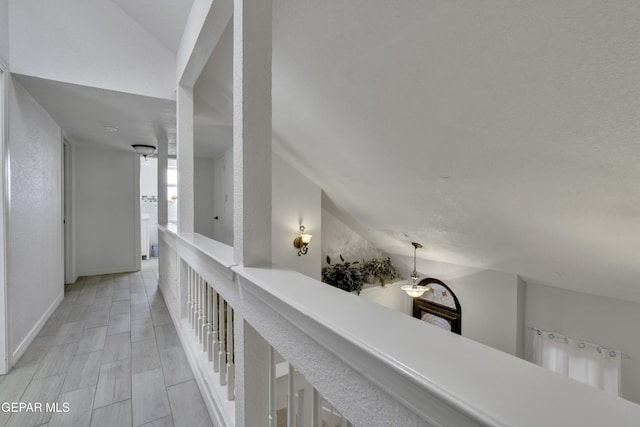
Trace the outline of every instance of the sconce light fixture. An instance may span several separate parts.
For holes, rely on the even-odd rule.
[[[147,157],[153,155],[156,151],[156,147],[151,145],[141,144],[134,144],[132,146],[134,150],[145,158],[146,161]]]
[[[300,228],[300,235],[295,238],[293,242],[293,246],[298,249],[298,256],[307,254],[308,250],[308,245],[313,235],[305,233],[305,227],[301,225]]]
[[[423,248],[422,244],[415,242],[411,242],[414,247],[414,268],[412,273],[410,276],[410,283],[402,286],[401,289],[407,293],[411,297],[416,298],[422,296],[423,293],[428,291],[430,287],[418,285],[418,279],[419,277],[416,270],[416,252],[418,248]]]

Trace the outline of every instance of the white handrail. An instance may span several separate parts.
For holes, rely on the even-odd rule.
[[[182,259],[193,257],[196,269],[214,270],[234,280],[215,289],[281,354],[349,420],[356,425],[395,425],[518,426],[565,425],[598,426],[604,425],[635,426],[640,418],[640,406],[572,381],[502,352],[431,326],[403,314],[334,288],[295,272],[277,268],[248,268],[233,265],[232,248],[195,234],[179,234],[177,251]],[[224,334],[223,322],[218,333]]]

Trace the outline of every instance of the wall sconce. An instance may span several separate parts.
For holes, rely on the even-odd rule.
[[[293,242],[293,246],[298,249],[298,256],[305,255],[308,251],[308,247],[307,247],[313,235],[305,233],[305,227],[301,225],[300,228],[300,235],[295,238]]]

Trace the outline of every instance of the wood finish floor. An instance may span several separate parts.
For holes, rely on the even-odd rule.
[[[211,422],[167,309],[157,287],[157,260],[143,261],[142,272],[85,277],[65,287],[65,298],[22,357],[7,375],[0,377],[0,427],[9,426],[119,427],[136,426],[160,427],[169,426],[212,426]],[[33,405],[14,413],[7,405],[13,402]],[[43,407],[38,412],[38,403]]]

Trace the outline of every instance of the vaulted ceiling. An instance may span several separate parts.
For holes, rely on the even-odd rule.
[[[273,47],[273,117],[274,149],[305,171],[344,214],[358,223],[368,239],[387,252],[409,254],[412,239],[424,243],[423,258],[519,274],[527,281],[640,302],[640,242],[640,128],[640,6],[634,1],[453,2],[444,0],[348,1],[274,0]],[[196,134],[202,155],[210,156],[229,146],[231,136],[231,36],[229,27],[196,85]],[[174,54],[191,2],[99,0],[119,7],[122,20],[133,20],[164,49]],[[165,100],[150,98],[139,106],[167,115]],[[25,77],[24,84],[38,98],[51,89],[37,89],[41,81]],[[51,114],[72,134],[73,119],[66,119],[52,105]],[[172,135],[170,124],[151,118],[153,130]],[[77,139],[92,139],[91,130],[77,130]],[[11,8],[23,3],[13,0]]]

